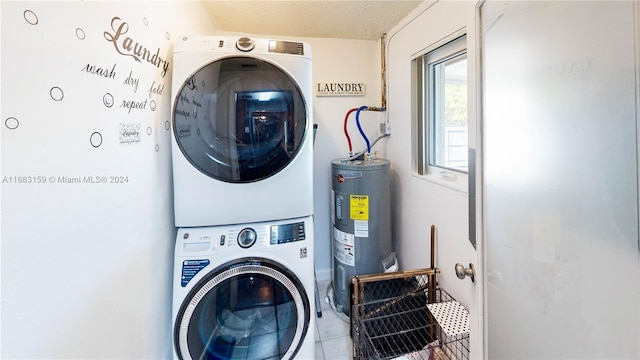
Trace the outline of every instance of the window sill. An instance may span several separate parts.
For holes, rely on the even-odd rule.
[[[439,174],[433,174],[421,175],[416,173],[412,171],[411,176],[412,176],[421,180],[433,183],[450,189],[464,194],[468,194],[468,174],[458,175],[458,177],[464,177],[464,179],[452,179],[446,176]]]

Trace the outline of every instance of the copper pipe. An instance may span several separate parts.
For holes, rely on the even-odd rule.
[[[386,33],[381,36],[381,107],[386,110],[387,104],[386,93],[387,81],[386,76],[387,78],[386,57],[386,41],[387,35]]]

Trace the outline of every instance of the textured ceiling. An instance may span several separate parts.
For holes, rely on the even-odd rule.
[[[200,0],[204,5],[210,16],[217,23],[219,31],[238,32],[256,34],[286,36],[336,38],[370,40],[378,39],[396,25],[423,1],[404,0],[387,1],[379,0],[353,0],[341,1],[329,0],[321,1],[299,0],[282,1],[274,0],[237,0],[233,1],[219,0]]]

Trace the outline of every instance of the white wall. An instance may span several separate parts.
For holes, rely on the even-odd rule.
[[[481,334],[480,309],[481,279],[474,285],[468,280],[461,281],[455,276],[455,263],[467,265],[473,262],[480,269],[477,253],[468,239],[468,193],[415,175],[412,154],[414,143],[415,103],[412,99],[412,84],[416,83],[412,75],[411,63],[414,58],[425,53],[434,44],[461,29],[466,29],[467,39],[469,102],[469,147],[476,148],[476,122],[479,117],[476,99],[477,54],[475,12],[476,3],[472,1],[435,1],[425,2],[391,31],[388,36],[388,118],[393,130],[387,144],[387,156],[392,166],[392,218],[394,243],[403,269],[430,267],[430,226],[436,225],[436,244],[435,265],[442,270],[437,280],[439,284],[470,311],[472,328],[471,337],[471,357],[481,356]],[[479,242],[478,249],[482,248]]]
[[[318,279],[329,279],[331,275],[331,254],[332,234],[330,214],[331,160],[347,157],[349,153],[349,147],[343,129],[345,115],[349,110],[364,105],[381,107],[381,91],[380,68],[381,58],[379,41],[328,39],[315,39],[304,39],[311,44],[313,53],[313,83],[348,82],[362,82],[366,84],[366,97],[314,97],[314,122],[319,124],[314,152],[314,205],[316,265]],[[371,141],[379,135],[379,124],[384,118],[383,112],[360,112],[360,123],[366,135]],[[348,130],[354,152],[366,150],[366,144],[356,127],[355,112],[350,115],[348,122]],[[378,152],[378,156],[384,157],[384,139],[371,149]]]
[[[388,63],[389,85],[388,115],[393,132],[388,141],[388,157],[391,161],[394,174],[393,191],[393,210],[394,237],[401,261],[405,269],[430,266],[430,225],[436,225],[436,264],[443,272],[439,282],[444,285],[450,282],[453,274],[452,292],[458,281],[453,270],[456,262],[464,263],[475,259],[476,253],[468,239],[468,198],[467,192],[430,181],[426,178],[415,175],[412,154],[414,139],[413,123],[416,119],[412,94],[412,85],[416,81],[412,78],[411,60],[424,52],[428,47],[458,30],[466,27],[468,34],[469,87],[473,90],[475,71],[473,40],[475,35],[474,23],[470,23],[468,14],[474,12],[475,2],[441,1],[434,4],[426,3],[411,16],[389,33],[388,47],[389,57]],[[475,122],[475,105],[472,101],[469,106],[469,122]],[[465,297],[461,292],[457,297]]]
[[[212,33],[216,28],[197,2],[157,2],[152,4],[132,2],[3,2],[2,7],[2,98],[0,131],[2,138],[2,242],[1,253],[2,293],[1,358],[169,358],[171,353],[171,271],[175,230],[173,226],[169,131],[172,48],[178,36],[185,33]],[[168,71],[145,60],[135,61],[125,49],[127,36],[133,44],[138,43],[169,62]],[[122,24],[123,32],[116,43],[108,41]],[[139,104],[142,108],[129,110],[127,101]],[[137,81],[137,87],[126,82],[129,76]],[[158,92],[148,92],[153,85]]]

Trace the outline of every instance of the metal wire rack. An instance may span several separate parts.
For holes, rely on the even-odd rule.
[[[353,343],[353,359],[444,360],[469,360],[469,335],[468,312],[443,289],[435,288],[435,274],[440,271],[436,268],[359,276],[352,279],[353,301],[351,315],[351,332]]]

